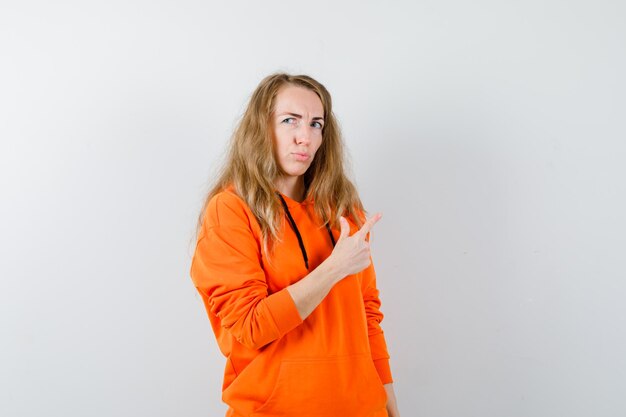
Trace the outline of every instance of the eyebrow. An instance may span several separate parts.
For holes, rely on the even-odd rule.
[[[298,118],[302,119],[303,116],[299,114],[288,112],[284,112],[279,114],[280,115],[290,115],[295,117]],[[324,118],[322,117],[313,117],[312,120],[322,120],[323,122]]]

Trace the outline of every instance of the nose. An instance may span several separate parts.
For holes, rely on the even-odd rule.
[[[295,137],[296,143],[301,144],[309,144],[311,141],[311,137],[312,133],[311,130],[312,128],[305,123],[301,123],[295,133],[296,135]]]

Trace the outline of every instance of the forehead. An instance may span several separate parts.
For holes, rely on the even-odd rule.
[[[322,102],[315,92],[303,87],[291,85],[286,85],[279,90],[276,96],[275,103],[275,111],[278,115],[282,112],[291,112],[301,114],[307,114],[313,117],[323,117],[324,113]]]

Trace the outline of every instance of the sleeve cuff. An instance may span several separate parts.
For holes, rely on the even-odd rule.
[[[385,384],[392,383],[393,381],[390,368],[389,359],[382,359],[374,360],[373,362],[377,372],[380,378],[382,383]]]
[[[389,358],[389,356],[385,338],[383,332],[382,332],[369,336],[369,342],[373,360],[384,358]]]
[[[292,330],[303,322],[292,298],[289,292],[285,288],[277,292],[266,298],[267,307],[273,319],[280,336],[280,337]]]

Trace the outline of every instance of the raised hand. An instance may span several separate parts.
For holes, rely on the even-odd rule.
[[[365,238],[375,224],[381,219],[383,213],[377,213],[364,223],[362,227],[351,236],[349,236],[350,228],[347,220],[343,216],[340,219],[341,232],[334,249],[329,258],[337,269],[341,271],[343,277],[360,272],[370,265],[370,244]]]
[[[306,319],[321,302],[335,284],[347,276],[361,271],[370,265],[370,246],[366,238],[373,225],[382,217],[382,213],[378,213],[365,222],[362,228],[349,237],[350,228],[346,218],[340,217],[341,232],[334,249],[330,256],[315,269],[302,279],[286,287],[294,302],[302,320]]]

